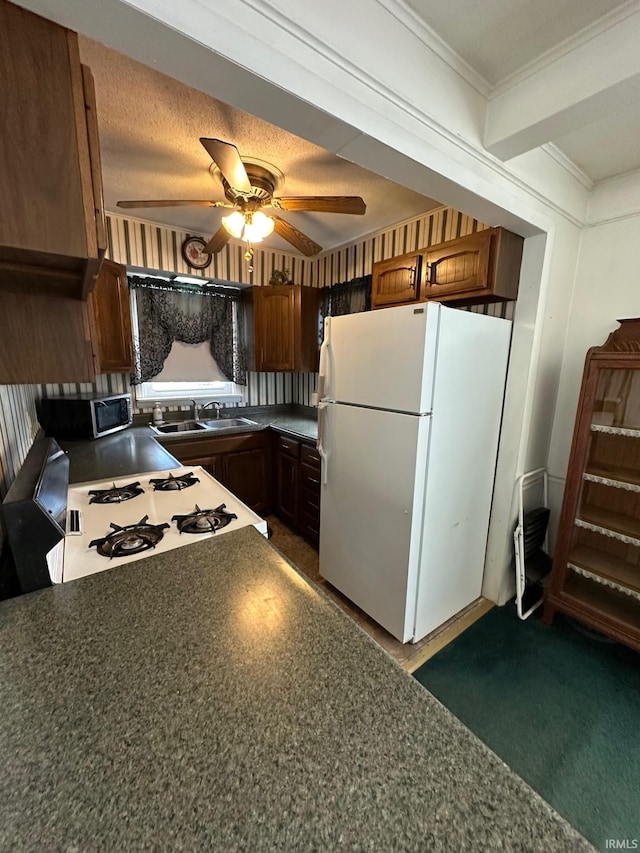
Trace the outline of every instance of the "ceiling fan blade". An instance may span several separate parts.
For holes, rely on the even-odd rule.
[[[204,250],[207,253],[213,255],[221,251],[230,239],[230,234],[222,225],[219,229],[208,242]]]
[[[314,255],[322,251],[322,247],[280,217],[274,216],[273,218],[275,222],[274,229],[277,234],[301,251],[304,255],[309,256]]]
[[[236,146],[218,139],[200,138],[201,142],[228,183],[233,189],[242,193],[251,194],[251,185],[247,173]]]
[[[209,200],[127,200],[117,202],[117,206],[124,208],[164,207],[183,206],[194,206],[217,207],[220,203]]]
[[[299,197],[272,198],[272,206],[283,210],[302,211],[308,211],[363,215],[366,211],[366,205],[362,197],[352,196],[303,196]]]

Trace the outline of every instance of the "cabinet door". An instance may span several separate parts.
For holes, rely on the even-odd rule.
[[[373,265],[372,278],[372,308],[383,307],[416,301],[420,299],[421,253],[403,255],[388,260],[378,262]]]
[[[266,450],[262,448],[226,453],[222,458],[223,483],[229,490],[253,510],[259,513],[266,512],[268,501],[267,472],[267,461]]]
[[[257,369],[261,371],[294,371],[296,366],[296,339],[295,334],[296,294],[299,299],[299,289],[292,286],[266,286],[254,288],[254,295],[256,363]]]
[[[297,471],[297,460],[285,454],[277,454],[276,459],[276,512],[283,520],[291,522],[295,526],[297,522],[298,488]]]
[[[424,294],[427,299],[434,299],[454,295],[465,295],[487,288],[489,284],[489,265],[491,242],[493,231],[489,229],[471,235],[446,242],[425,251],[426,266]]]
[[[93,292],[89,295],[94,325],[94,347],[97,373],[127,372],[133,369],[132,331],[128,288],[125,267],[105,259]]]
[[[98,271],[106,242],[104,229],[100,233],[96,215],[99,190],[94,194],[93,181],[99,169],[96,150],[90,152],[84,86],[79,54],[77,34],[3,0],[0,4],[0,99],[4,126],[12,130],[3,133],[0,175],[3,209],[11,213],[0,218],[0,287],[21,285],[27,291],[54,292],[62,296],[85,299],[92,288]],[[46,139],[46,156],[42,156],[42,141]]]

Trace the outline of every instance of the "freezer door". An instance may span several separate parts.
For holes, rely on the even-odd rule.
[[[419,305],[398,307],[343,316],[326,318],[324,339],[321,355],[319,398],[394,411],[414,413],[427,413],[431,411],[433,378],[440,311],[445,310],[438,302]]]
[[[322,439],[325,451],[321,502],[320,549],[320,574],[399,640],[405,642],[413,637],[426,464],[430,425],[430,418],[329,403],[325,408]]]

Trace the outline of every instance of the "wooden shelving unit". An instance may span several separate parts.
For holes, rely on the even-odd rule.
[[[603,346],[591,348],[587,354],[569,463],[563,504],[551,577],[545,598],[544,620],[549,624],[557,611],[562,611],[640,651],[640,319],[619,320],[620,325]]]

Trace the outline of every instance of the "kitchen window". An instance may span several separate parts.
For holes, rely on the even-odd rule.
[[[244,351],[241,335],[242,321],[242,305],[237,291],[227,289],[222,293],[197,285],[181,283],[155,277],[129,276],[132,312],[135,361],[135,370],[132,380],[137,401],[143,405],[150,402],[183,403],[191,400],[216,399],[223,403],[242,402],[245,378]]]

